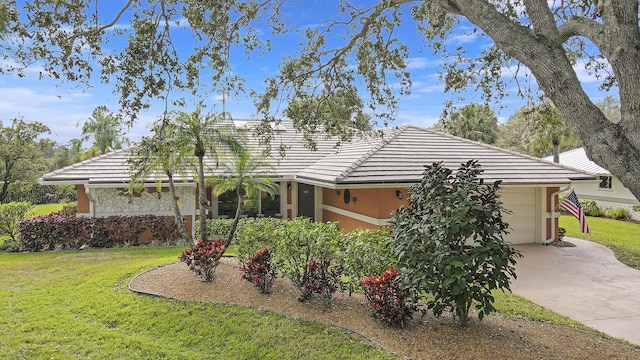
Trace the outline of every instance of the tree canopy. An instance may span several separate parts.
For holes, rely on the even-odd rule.
[[[486,102],[497,101],[508,91],[502,71],[509,68],[533,81],[555,105],[586,150],[588,156],[618,177],[636,196],[640,197],[640,99],[640,31],[638,23],[639,0],[503,0],[381,0],[365,5],[345,0],[340,2],[336,15],[319,26],[311,25],[301,31],[305,39],[299,51],[284,59],[276,76],[267,79],[265,90],[255,94],[257,107],[265,121],[273,120],[285,106],[299,99],[341,101],[344,109],[360,104],[371,114],[373,125],[387,125],[396,115],[399,97],[411,92],[411,81],[408,69],[410,50],[398,30],[402,27],[414,26],[437,56],[449,57],[441,67],[441,79],[447,91],[459,91],[472,87],[482,93]],[[148,105],[150,99],[162,99],[180,106],[189,97],[215,92],[229,94],[246,91],[242,77],[235,73],[230,59],[236,49],[242,49],[245,56],[270,51],[278,34],[292,30],[281,15],[284,7],[295,3],[284,0],[247,1],[237,0],[205,2],[197,0],[127,0],[119,11],[104,14],[97,0],[27,0],[19,10],[14,2],[8,2],[12,10],[2,17],[0,22],[9,34],[0,44],[5,61],[1,70],[20,73],[30,64],[41,64],[43,75],[71,81],[86,81],[98,67],[103,81],[114,81],[123,114],[132,120]],[[620,101],[620,120],[612,123],[587,94],[576,73],[577,64],[596,76],[602,88],[611,90]],[[451,48],[446,42],[452,35],[479,33],[493,43],[478,54],[472,54],[463,47]],[[189,56],[180,56],[170,28],[185,22],[195,41]],[[109,40],[116,36],[127,38],[127,46],[120,52],[110,53]],[[353,134],[352,122],[332,123],[332,130],[346,135]],[[328,121],[325,116],[315,116],[308,120],[323,126]],[[346,98],[336,99],[333,95],[340,92],[352,95]],[[517,92],[524,92],[528,86],[519,86]]]
[[[493,111],[488,105],[473,103],[464,106],[457,111],[450,112],[448,117],[439,121],[435,128],[456,136],[463,137],[472,140],[491,144],[495,143],[498,137],[498,120]]]
[[[122,144],[128,144],[128,141],[124,135],[120,124],[106,106],[99,106],[92,112],[92,116],[82,124],[82,141],[93,139],[93,144],[85,154],[85,157],[91,157],[100,155],[113,150],[122,148]]]
[[[500,125],[500,134],[497,145],[507,148],[523,151],[531,155],[539,157],[553,154],[555,162],[559,162],[559,152],[581,146],[579,142],[575,137],[556,107],[551,103],[547,101],[539,104],[523,107],[510,116],[506,124]]]
[[[36,140],[40,135],[51,132],[44,124],[37,122],[27,123],[20,119],[13,119],[11,126],[3,127],[0,122],[0,203],[4,203],[11,185],[23,182],[34,181],[43,173],[46,168],[46,164],[43,157],[43,146],[48,145],[48,141]]]

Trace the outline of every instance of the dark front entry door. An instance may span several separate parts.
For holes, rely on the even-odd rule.
[[[313,185],[298,183],[298,216],[301,216],[309,218],[312,220],[315,220],[314,187]]]

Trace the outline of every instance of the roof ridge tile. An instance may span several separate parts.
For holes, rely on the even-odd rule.
[[[365,161],[379,151],[392,140],[396,138],[398,135],[406,130],[408,126],[404,124],[403,126],[390,129],[392,134],[389,138],[386,139],[384,138],[385,134],[381,135],[383,136],[381,141],[370,149],[364,154],[356,160],[346,169],[335,178],[339,181],[346,178],[354,171]]]

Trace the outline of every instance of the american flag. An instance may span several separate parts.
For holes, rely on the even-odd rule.
[[[582,233],[591,233],[588,225],[586,219],[584,212],[580,204],[577,196],[573,190],[572,190],[564,200],[558,205],[562,208],[575,217],[579,220]]]

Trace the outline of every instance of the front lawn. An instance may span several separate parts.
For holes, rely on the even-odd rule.
[[[30,213],[29,215],[32,216],[46,215],[62,210],[64,204],[60,203],[54,203],[52,204],[42,204],[34,205],[34,207]]]
[[[180,359],[220,358],[229,359],[288,359],[299,358],[322,359],[381,359],[398,358],[364,341],[361,337],[347,334],[336,328],[236,306],[172,300],[139,295],[128,291],[127,286],[131,278],[145,269],[175,261],[184,249],[172,247],[143,247],[135,248],[61,252],[0,254],[0,326],[3,334],[0,338],[0,359],[149,359],[153,358]]]
[[[580,232],[579,223],[575,217],[565,214],[560,217],[558,226],[566,229],[566,236],[571,237],[588,240],[602,244],[612,249],[618,259],[625,264],[636,269],[640,269],[640,224],[632,222],[622,221],[598,217],[587,217],[587,222],[591,230],[591,234],[584,234]]]
[[[27,217],[34,217],[42,215],[45,215],[62,210],[64,204],[58,203],[52,204],[42,204],[34,205],[34,208],[29,212]],[[0,246],[6,240],[11,238],[8,236],[0,236]]]

